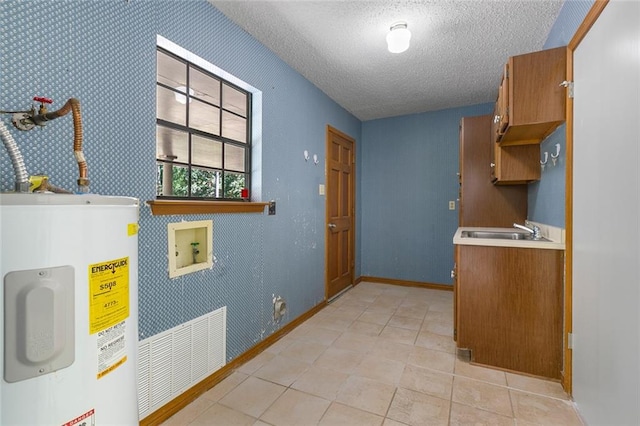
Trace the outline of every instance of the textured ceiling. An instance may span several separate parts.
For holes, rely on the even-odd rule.
[[[502,68],[508,57],[541,49],[562,5],[563,0],[493,1],[470,0],[330,1],[288,1],[208,0],[220,11],[267,47],[344,108],[363,121],[381,118],[494,101]],[[385,38],[390,26],[397,21],[406,21],[412,34],[410,49],[396,55],[387,51]]]

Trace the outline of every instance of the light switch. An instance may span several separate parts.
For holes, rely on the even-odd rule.
[[[323,184],[319,184],[319,195],[325,195],[325,185]]]

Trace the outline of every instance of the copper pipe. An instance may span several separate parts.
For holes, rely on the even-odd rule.
[[[74,98],[70,98],[61,108],[56,111],[50,112],[43,114],[39,114],[29,118],[33,122],[38,125],[44,125],[46,121],[61,117],[67,114],[71,111],[73,116],[74,136],[74,153],[79,169],[79,177],[77,181],[79,192],[89,192],[89,184],[87,164],[82,151],[83,138],[83,134],[80,107],[80,103],[78,99]]]

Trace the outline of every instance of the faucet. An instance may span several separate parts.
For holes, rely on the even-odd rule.
[[[513,227],[524,230],[530,233],[533,240],[538,240],[542,238],[541,234],[540,233],[540,229],[538,226],[534,225],[531,227],[515,223],[514,222]]]

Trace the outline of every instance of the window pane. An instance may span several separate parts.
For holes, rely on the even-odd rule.
[[[222,168],[222,142],[207,138],[195,135],[192,135],[192,163],[194,164],[212,168]]]
[[[223,103],[222,108],[234,112],[244,117],[248,116],[247,115],[247,95],[244,93],[226,84],[223,84]]]
[[[224,165],[225,170],[232,170],[241,172],[245,172],[245,149],[243,148],[228,144],[225,144]]]
[[[198,168],[192,168],[192,182],[191,191],[193,197],[220,198],[221,179],[222,175],[220,171],[210,170]]]
[[[189,119],[189,126],[196,129],[216,135],[220,135],[219,126],[220,122],[219,115],[219,108],[207,104],[194,99],[190,102]]]
[[[225,193],[224,198],[241,198],[241,191],[245,186],[245,175],[243,174],[226,172],[224,176],[224,183]]]
[[[156,183],[158,196],[179,196],[184,197],[188,196],[188,171],[187,167],[180,166],[169,163],[161,162],[157,162],[157,179]]]
[[[180,95],[176,92],[167,89],[157,85],[156,104],[157,118],[181,125],[186,125],[186,103],[181,103],[176,100],[176,95],[184,97],[184,95]]]
[[[241,142],[246,142],[246,119],[237,116],[228,112],[223,111],[222,116],[223,121],[222,128],[222,136]]]
[[[193,95],[203,100],[216,105],[220,105],[220,81],[213,77],[203,73],[196,69],[190,67],[190,87],[193,91]]]
[[[186,64],[160,51],[157,51],[157,81],[173,88],[182,87],[186,86],[186,82],[187,68]]]
[[[188,133],[161,126],[157,126],[156,131],[156,158],[160,160],[166,160],[187,163],[189,162],[188,141]]]

